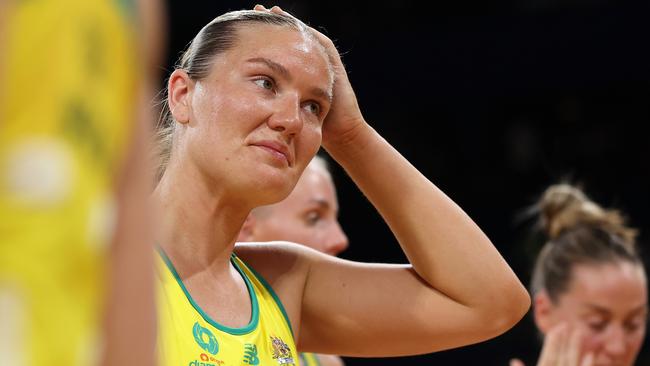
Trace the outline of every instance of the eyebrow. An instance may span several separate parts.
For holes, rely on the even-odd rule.
[[[332,102],[333,98],[333,97],[332,93],[324,90],[320,88],[314,88],[311,90],[312,94],[313,94],[328,101],[330,103]]]
[[[328,208],[330,205],[328,201],[324,199],[316,198],[313,198],[308,200],[310,203],[314,203],[321,207],[326,208]]]
[[[276,72],[280,74],[287,79],[290,80],[292,79],[290,72],[283,66],[280,64],[266,58],[258,57],[256,58],[252,58],[247,60],[247,62],[256,63],[260,63],[264,64],[271,69]]]
[[[336,213],[334,214],[338,214],[338,207],[332,207],[332,205],[325,199],[317,198],[308,199],[310,203],[314,203],[319,206],[320,209],[324,209],[327,210],[331,209]]]
[[[611,312],[607,309],[598,305],[592,304],[585,304],[584,306],[599,313],[604,314],[610,314]],[[648,310],[648,304],[643,304],[628,312],[628,314],[639,313],[643,312]]]
[[[246,60],[247,62],[254,63],[260,63],[265,65],[274,71],[278,73],[291,82],[292,78],[291,73],[282,65],[267,58],[261,57],[257,57]],[[318,97],[326,100],[331,103],[333,99],[332,93],[320,88],[316,87],[310,90],[310,92]]]

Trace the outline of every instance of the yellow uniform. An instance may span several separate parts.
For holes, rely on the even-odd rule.
[[[300,366],[320,366],[320,363],[316,354],[310,353],[300,353],[299,357],[300,361]]]
[[[203,312],[188,293],[170,261],[161,253],[162,261],[159,278],[158,306],[159,334],[158,350],[161,366],[204,366],[257,365],[268,366],[277,365],[298,366],[297,353],[290,325],[282,304],[265,280],[244,264],[240,259],[233,255],[232,262],[246,282],[252,305],[251,322],[244,328],[231,328],[218,324]]]
[[[56,366],[87,365],[94,359],[102,310],[107,242],[111,233],[113,185],[129,139],[137,100],[137,64],[133,5],[127,0],[17,0],[5,19],[6,43],[0,58],[4,81],[0,87],[0,353],[3,364]]]

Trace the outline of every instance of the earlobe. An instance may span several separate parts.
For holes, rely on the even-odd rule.
[[[176,69],[171,75],[168,82],[168,102],[169,108],[175,120],[180,123],[189,123],[189,99],[191,80],[185,71]]]
[[[540,290],[534,297],[534,303],[533,310],[535,323],[538,329],[544,334],[545,334],[552,328],[553,324],[552,316],[553,304],[548,294],[545,290]]]

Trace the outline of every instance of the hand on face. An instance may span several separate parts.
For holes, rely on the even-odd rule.
[[[365,125],[365,121],[358,105],[357,100],[338,52],[333,42],[326,36],[314,29],[310,28],[313,34],[324,48],[331,63],[334,73],[334,78],[333,101],[323,126],[323,145],[325,148],[338,144],[344,144],[353,137],[357,129]],[[268,9],[261,5],[256,5],[253,10],[264,11],[268,11],[288,16],[292,16],[277,6]]]
[[[578,328],[562,323],[551,329],[545,337],[544,343],[540,357],[536,366],[594,366],[594,355],[591,353],[582,354],[582,346],[584,335]],[[510,360],[510,366],[525,366],[522,361],[516,359]]]

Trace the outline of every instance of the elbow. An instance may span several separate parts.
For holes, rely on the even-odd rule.
[[[492,305],[484,315],[484,319],[487,319],[489,323],[488,328],[490,333],[487,338],[492,338],[504,333],[516,325],[526,314],[530,308],[531,304],[531,300],[529,295],[525,288],[519,282],[517,285],[512,287],[506,291],[496,295],[493,299]]]
[[[511,303],[507,307],[507,311],[510,312],[510,317],[511,324],[508,329],[516,324],[526,315],[529,310],[531,306],[531,298],[526,288],[518,281],[515,287],[514,285],[509,298]]]

